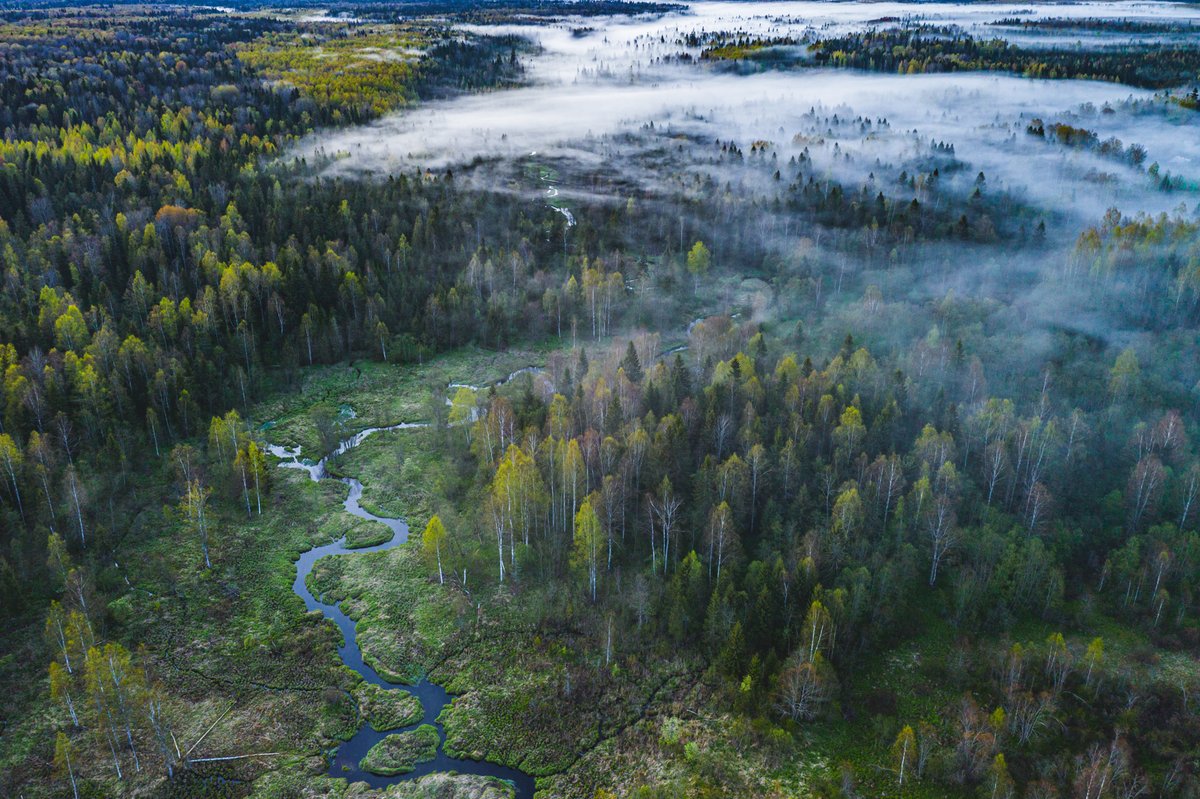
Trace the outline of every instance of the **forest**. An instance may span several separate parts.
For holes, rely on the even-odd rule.
[[[1200,168],[1194,141],[1200,60],[1189,17],[1089,19],[995,15],[991,29],[1177,37],[1091,50],[985,38],[948,19],[832,29],[813,35],[802,3],[792,24],[759,12],[613,0],[581,6],[551,2],[344,4],[315,7],[11,4],[0,10],[0,662],[0,793],[26,797],[902,797],[1127,799],[1200,796],[1200,337]],[[998,106],[953,92],[920,123],[878,95],[895,81],[942,81],[938,73],[1005,73],[999,80],[1058,82],[1072,99]],[[530,137],[504,115],[538,114],[546,92],[556,103],[580,96],[598,112]],[[788,81],[828,81],[828,101],[768,100]],[[644,100],[708,80],[705,102]]]
[[[724,32],[688,36],[680,42],[692,47],[704,42],[701,59],[746,61],[774,68],[831,67],[911,74],[990,71],[1011,72],[1030,78],[1102,80],[1155,89],[1174,88],[1194,80],[1200,66],[1195,48],[1189,44],[1134,44],[1114,50],[1082,50],[1048,46],[1034,47],[1013,44],[1000,37],[983,38],[953,26],[918,25],[872,28],[840,36],[814,37],[802,51],[791,37],[771,38],[743,35],[728,40]],[[1073,19],[1058,25],[1051,21],[1014,25],[1010,19],[1005,25],[1027,29],[1062,31],[1084,30]],[[1107,32],[1175,32],[1175,28],[1111,25],[1108,20],[1097,22]]]

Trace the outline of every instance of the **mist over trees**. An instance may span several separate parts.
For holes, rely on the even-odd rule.
[[[430,452],[371,473],[420,474],[420,503],[406,504],[420,584],[465,613],[442,631],[493,622],[555,665],[554,719],[533,721],[508,755],[540,778],[570,773],[578,796],[747,795],[813,743],[845,751],[813,790],[826,797],[931,790],[957,796],[1192,796],[1200,773],[1195,709],[1200,485],[1197,416],[1200,244],[1193,167],[1161,144],[1195,123],[1196,47],[1174,43],[1098,51],[1032,47],[936,26],[872,27],[806,42],[739,31],[646,33],[613,45],[604,18],[686,19],[676,6],[612,2],[564,13],[557,4],[338,6],[332,19],[205,9],[27,7],[0,11],[0,609],[4,620],[4,791],[27,796],[252,791],[259,777],[295,779],[351,735],[364,714],[329,628],[304,617],[282,575],[302,548],[348,532],[315,508],[330,482],[303,492],[281,475],[271,426],[299,418],[314,462],[366,425],[334,400],[376,366],[427,416]],[[997,117],[985,135],[956,143],[939,123],[911,132],[870,107],[813,105],[764,134],[724,110],[632,113],[621,128],[567,139],[548,150],[482,157],[471,142],[432,140],[429,167],[372,143],[417,106],[443,140],[458,99],[507,104],[577,42],[638,52],[637,67],[695,79],[865,77],[824,67],[906,74],[986,71],[1174,90],[1050,115]],[[529,346],[538,365],[487,387],[403,382],[464,348],[492,354]],[[584,772],[567,730],[586,723],[598,746],[627,733],[667,770],[620,763],[619,781]],[[279,747],[210,757],[199,746],[229,712],[268,720],[248,738]],[[1032,147],[1076,182],[1029,187],[976,161],[1010,159]],[[576,75],[585,91],[620,92],[610,65]],[[1094,215],[1087,186],[1105,186],[1128,204]],[[1173,36],[1187,29],[1129,22],[1115,33]],[[509,29],[543,24],[555,33],[540,44]],[[1105,131],[1144,124],[1147,145]],[[373,613],[376,585],[352,595]],[[1090,29],[1050,18],[1045,30]]]

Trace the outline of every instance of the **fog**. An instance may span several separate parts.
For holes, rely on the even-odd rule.
[[[867,160],[900,158],[921,140],[953,143],[957,158],[986,173],[993,186],[1023,192],[1048,206],[1066,204],[1083,217],[1095,217],[1111,206],[1156,212],[1175,208],[1180,198],[1149,190],[1155,182],[1142,172],[1087,152],[1070,150],[1023,134],[1029,120],[1066,121],[1146,147],[1148,159],[1187,179],[1200,178],[1200,136],[1182,135],[1186,121],[1173,121],[1163,114],[1134,114],[1127,101],[1150,98],[1151,93],[1111,84],[1080,81],[1035,81],[994,74],[894,76],[817,69],[736,76],[696,65],[664,62],[664,57],[680,52],[679,37],[696,31],[743,30],[778,37],[817,27],[859,28],[878,18],[915,17],[936,23],[978,26],[1003,18],[1112,18],[1185,21],[1200,18],[1198,9],[1169,3],[1092,3],[1040,5],[767,2],[692,4],[688,13],[649,18],[568,18],[549,25],[468,26],[471,33],[520,35],[537,42],[542,50],[528,61],[529,87],[444,101],[401,112],[372,125],[305,142],[300,149],[339,155],[334,170],[383,175],[413,168],[443,170],[474,162],[536,154],[595,163],[600,140],[653,123],[697,136],[741,142],[768,140],[787,158],[793,136],[820,133],[800,118],[811,108],[838,109],[839,116],[887,118],[890,130],[861,136],[831,132],[825,137]],[[1079,112],[1086,105],[1116,113]]]
[[[993,185],[1026,191],[1046,203],[1072,202],[1081,213],[1094,216],[1133,197],[1147,210],[1167,210],[1178,200],[1146,191],[1151,182],[1143,173],[1091,154],[1059,147],[1025,135],[1024,128],[1031,119],[1087,121],[1105,138],[1111,135],[1147,146],[1150,161],[1159,159],[1177,172],[1193,175],[1200,160],[1200,139],[1179,136],[1178,126],[1163,119],[1135,118],[1125,111],[1082,119],[1077,109],[1085,103],[1120,108],[1125,100],[1149,95],[1109,84],[1037,81],[994,75],[883,76],[839,71],[817,71],[793,74],[682,76],[628,86],[605,81],[522,89],[437,103],[319,140],[325,152],[343,154],[335,169],[386,174],[414,166],[436,170],[460,167],[475,160],[517,157],[532,153],[595,163],[600,157],[600,140],[637,130],[648,123],[677,132],[749,145],[754,140],[769,141],[785,159],[803,148],[789,144],[796,135],[825,137],[825,145],[804,144],[812,150],[831,149],[835,142],[867,164],[877,158],[889,161],[915,155],[929,139],[953,143],[958,157],[987,174]],[[847,118],[887,119],[890,129],[862,134],[816,125],[807,116],[811,108]],[[1120,179],[1100,186],[1086,177],[1094,169]]]
[[[991,24],[1001,19],[1103,18],[1196,24],[1200,8],[1170,3],[979,4],[911,3],[691,3],[686,12],[644,17],[562,18],[548,24],[465,26],[468,35],[517,34],[540,45],[526,63],[529,86],[423,104],[371,124],[305,140],[295,154],[316,158],[328,174],[380,177],[415,170],[452,171],[464,183],[544,204],[550,196],[569,221],[573,204],[622,203],[631,195],[665,202],[699,175],[744,192],[773,195],[769,170],[736,168],[711,155],[713,142],[731,142],[748,152],[752,142],[767,142],[771,163],[785,164],[803,151],[823,177],[853,188],[868,180],[895,189],[897,175],[929,168],[932,142],[947,142],[961,168],[946,177],[942,188],[970,192],[978,172],[985,173],[988,192],[1004,192],[1044,212],[1057,250],[1034,263],[1021,258],[1020,271],[1053,271],[1084,226],[1095,224],[1110,207],[1133,213],[1196,212],[1196,194],[1162,191],[1147,167],[1156,162],[1162,172],[1193,183],[1200,181],[1200,141],[1194,121],[1153,101],[1153,93],[1111,83],[1071,80],[1031,80],[999,73],[892,75],[820,68],[744,74],[678,58],[688,33],[734,31],[796,39],[906,20],[958,26],[977,35],[1002,36],[1014,30]],[[940,272],[935,280],[913,281],[904,290],[932,296],[952,290],[988,295],[998,292],[1015,267],[1002,245],[969,255],[972,270]],[[1033,319],[1059,327],[1063,318],[1090,335],[1110,335],[1109,322],[1090,314],[1065,311],[1076,299],[1059,288],[1037,288],[1011,302],[1023,325]],[[1062,122],[1146,148],[1142,166],[1026,133],[1034,119]],[[1106,46],[1132,40],[1129,34],[1070,33],[1061,39]],[[783,252],[800,230],[770,223]],[[599,188],[584,177],[600,169],[620,175]],[[961,246],[928,255],[952,263],[964,259]],[[553,173],[530,174],[529,163],[553,164]]]

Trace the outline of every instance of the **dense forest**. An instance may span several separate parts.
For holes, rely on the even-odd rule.
[[[308,584],[359,623],[360,659],[390,683],[433,679],[453,694],[442,714],[362,757],[362,771],[394,778],[439,755],[497,763],[535,778],[539,797],[781,796],[1195,797],[1200,790],[1199,445],[1200,234],[1192,180],[1159,151],[1095,133],[1097,110],[1010,122],[1023,143],[1102,159],[1182,204],[1170,215],[1114,210],[1077,228],[1073,208],[1046,203],[978,170],[951,142],[914,133],[886,157],[839,143],[896,135],[887,117],[814,106],[775,140],[706,137],[654,119],[602,142],[608,157],[575,163],[550,155],[361,175],[320,137],[431,103],[525,87],[541,44],[490,24],[563,21],[556,3],[340,6],[327,12],[28,5],[0,10],[0,617],[1,791],[12,796],[525,796],[486,772],[350,789],[328,762],[368,719],[380,732],[421,723],[421,712],[353,673],[331,627],[292,594],[292,561],[329,540],[381,546],[379,520],[406,517],[413,545],[321,561]],[[1118,109],[1156,119],[1194,114],[1200,49],[1176,44],[1117,50],[1032,49],[929,26],[875,29],[813,41],[708,31],[660,41],[701,53],[664,59],[675,69],[707,70],[728,61],[907,73],[1001,71],[1042,78],[1092,78],[1172,91]],[[606,2],[572,10],[570,36],[587,36],[586,18],[678,13],[671,4]],[[548,205],[539,186],[557,174],[586,189],[568,208]],[[374,523],[348,517],[357,475]],[[1049,296],[1071,303],[1047,321],[1035,307]],[[1088,29],[1082,22],[1048,19],[1044,29]]]
[[[1013,72],[1034,78],[1071,78],[1109,80],[1147,88],[1173,87],[1194,79],[1198,68],[1194,47],[1159,45],[1123,48],[1112,52],[1079,51],[1060,49],[1033,49],[1012,45],[1000,39],[983,40],[948,29],[918,29],[881,30],[815,42],[812,48],[815,63],[843,67],[915,73],[973,70],[996,70]]]
[[[1103,80],[1147,88],[1173,88],[1195,80],[1200,66],[1195,47],[1179,44],[1136,44],[1112,50],[1101,50],[1015,45],[1001,38],[980,38],[955,27],[927,25],[906,25],[875,28],[840,36],[814,37],[802,47],[792,37],[768,38],[744,35],[733,38],[722,32],[687,36],[680,42],[690,47],[702,46],[701,58],[711,60],[746,60],[771,68],[812,66],[847,68],[906,74],[987,71],[1012,72],[1029,78]],[[1042,30],[1076,30],[1078,24],[1055,26],[1046,20],[1027,25]],[[1161,33],[1171,29],[1155,26],[1151,31]],[[1143,29],[1133,26],[1126,26],[1132,33]],[[1109,31],[1126,30],[1119,25]]]
[[[131,16],[98,31],[90,13],[59,17],[44,27],[10,26],[3,90],[4,124],[2,201],[5,272],[5,439],[24,443],[35,432],[48,445],[46,477],[57,486],[76,451],[127,465],[145,439],[160,451],[175,439],[201,433],[208,417],[257,396],[264,366],[309,363],[363,349],[392,350],[392,357],[415,358],[423,347],[447,344],[412,335],[430,293],[445,284],[459,248],[440,248],[451,221],[439,217],[437,197],[446,191],[415,176],[377,186],[331,182],[302,183],[287,173],[254,168],[292,138],[318,125],[367,119],[424,91],[440,92],[458,85],[463,68],[480,81],[510,81],[519,67],[507,46],[495,45],[495,54],[464,59],[460,43],[433,41],[428,58],[370,78],[352,71],[310,93],[255,76],[245,59],[272,75],[313,68],[278,62],[270,23],[229,22],[183,15],[160,20]],[[16,502],[14,531],[53,527],[59,507]],[[31,542],[7,569],[9,601],[16,601],[10,567],[26,578],[43,570],[43,542]],[[363,47],[407,47],[429,32],[404,30],[355,36]],[[395,209],[388,219],[367,211],[382,207]],[[253,38],[252,59],[238,50]],[[21,484],[10,480],[14,502]]]

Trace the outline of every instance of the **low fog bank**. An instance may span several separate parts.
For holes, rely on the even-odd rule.
[[[603,142],[652,123],[690,136],[734,142],[748,148],[754,141],[766,141],[785,160],[803,150],[822,152],[836,144],[854,163],[828,163],[832,178],[855,179],[884,164],[905,168],[934,141],[952,144],[955,156],[975,173],[983,171],[992,186],[1021,194],[1052,211],[1071,211],[1079,224],[1095,220],[1112,206],[1155,213],[1175,209],[1181,198],[1157,190],[1155,179],[1126,162],[1030,136],[1025,130],[1033,120],[1069,123],[1094,131],[1100,139],[1119,138],[1127,146],[1136,143],[1146,147],[1146,165],[1156,162],[1191,181],[1200,176],[1200,137],[1185,135],[1185,125],[1162,114],[1140,114],[1126,107],[1131,100],[1150,100],[1151,93],[1110,84],[1079,81],[1035,81],[1000,75],[941,75],[895,76],[824,70],[740,76],[671,68],[658,81],[627,83],[605,80],[526,88],[436,103],[305,143],[301,152],[322,153],[335,159],[328,169],[333,173],[386,175],[417,168],[438,171],[461,168],[475,161],[522,157],[531,153],[578,160],[584,166],[620,153],[602,152]],[[886,120],[888,126],[816,126],[808,116],[815,109],[822,118]],[[645,191],[653,191],[659,176],[644,172],[634,176]]]
[[[1100,139],[1116,138],[1146,147],[1146,165],[1156,162],[1188,181],[1200,177],[1200,137],[1183,135],[1185,124],[1162,115],[1081,113],[1150,97],[1149,93],[1114,85],[1081,81],[1033,81],[994,75],[895,76],[809,70],[739,76],[667,61],[689,35],[734,30],[761,36],[799,38],[814,31],[839,32],[902,20],[954,25],[995,35],[1012,29],[993,25],[1000,20],[1116,19],[1151,22],[1200,22],[1199,9],[1168,2],[1116,2],[1011,4],[763,2],[759,3],[698,2],[684,12],[656,16],[568,17],[548,24],[463,26],[464,32],[477,35],[519,35],[539,43],[540,51],[525,64],[531,87],[432,103],[370,125],[304,141],[296,152],[336,155],[333,173],[384,174],[415,168],[442,171],[483,159],[520,157],[532,152],[594,160],[594,140],[627,132],[649,123],[684,125],[689,134],[745,142],[764,139],[776,145],[806,131],[797,119],[811,108],[837,108],[842,116],[889,120],[890,136],[853,137],[831,132],[830,138],[868,158],[891,159],[912,140],[946,141],[955,147],[957,157],[996,181],[1050,205],[1068,205],[1082,216],[1095,218],[1110,206],[1158,212],[1172,208],[1179,202],[1145,190],[1155,182],[1137,170],[1087,152],[1067,151],[1024,136],[1024,128],[1035,118],[1050,124],[1084,118]],[[1129,36],[1114,32],[1111,39],[1122,42]]]
[[[877,284],[891,298],[929,307],[949,295],[997,304],[1005,326],[1022,332],[1026,357],[1047,357],[1059,332],[1118,345],[1133,335],[1121,312],[1123,286],[1110,282],[1105,298],[1066,272],[1077,237],[1114,207],[1126,214],[1199,213],[1200,147],[1193,116],[1158,101],[1151,92],[1103,82],[1032,80],[996,73],[896,75],[817,69],[740,75],[670,60],[687,34],[735,29],[768,37],[850,30],[900,19],[945,24],[999,36],[998,19],[1109,18],[1178,21],[1200,20],[1200,9],[1169,3],[1032,4],[772,3],[694,3],[685,15],[564,19],[548,25],[477,26],[463,29],[473,35],[521,35],[541,45],[527,67],[530,87],[430,103],[365,126],[308,139],[294,153],[317,160],[327,175],[378,177],[427,170],[438,176],[452,172],[458,186],[505,194],[556,221],[558,213],[571,224],[590,207],[619,208],[630,202],[649,205],[679,225],[650,245],[676,252],[695,237],[721,245],[722,225],[704,226],[689,215],[689,204],[727,195],[744,229],[756,230],[755,252],[773,253],[778,286],[810,285],[814,274],[832,290]],[[812,218],[785,210],[800,181],[814,178],[872,198],[876,192],[905,205],[917,196],[934,206],[966,207],[977,188],[1020,223],[1009,220],[993,242],[916,242],[888,267],[883,254],[861,260]],[[1087,132],[1091,144],[1067,141],[1052,132],[1056,124]],[[929,194],[910,188],[915,175],[925,180],[937,169],[938,191]],[[1025,247],[1038,219],[1048,228],[1038,248]],[[723,266],[755,275],[759,264]],[[790,319],[783,297],[772,313]],[[1114,33],[1110,41],[1129,41],[1128,34]]]

